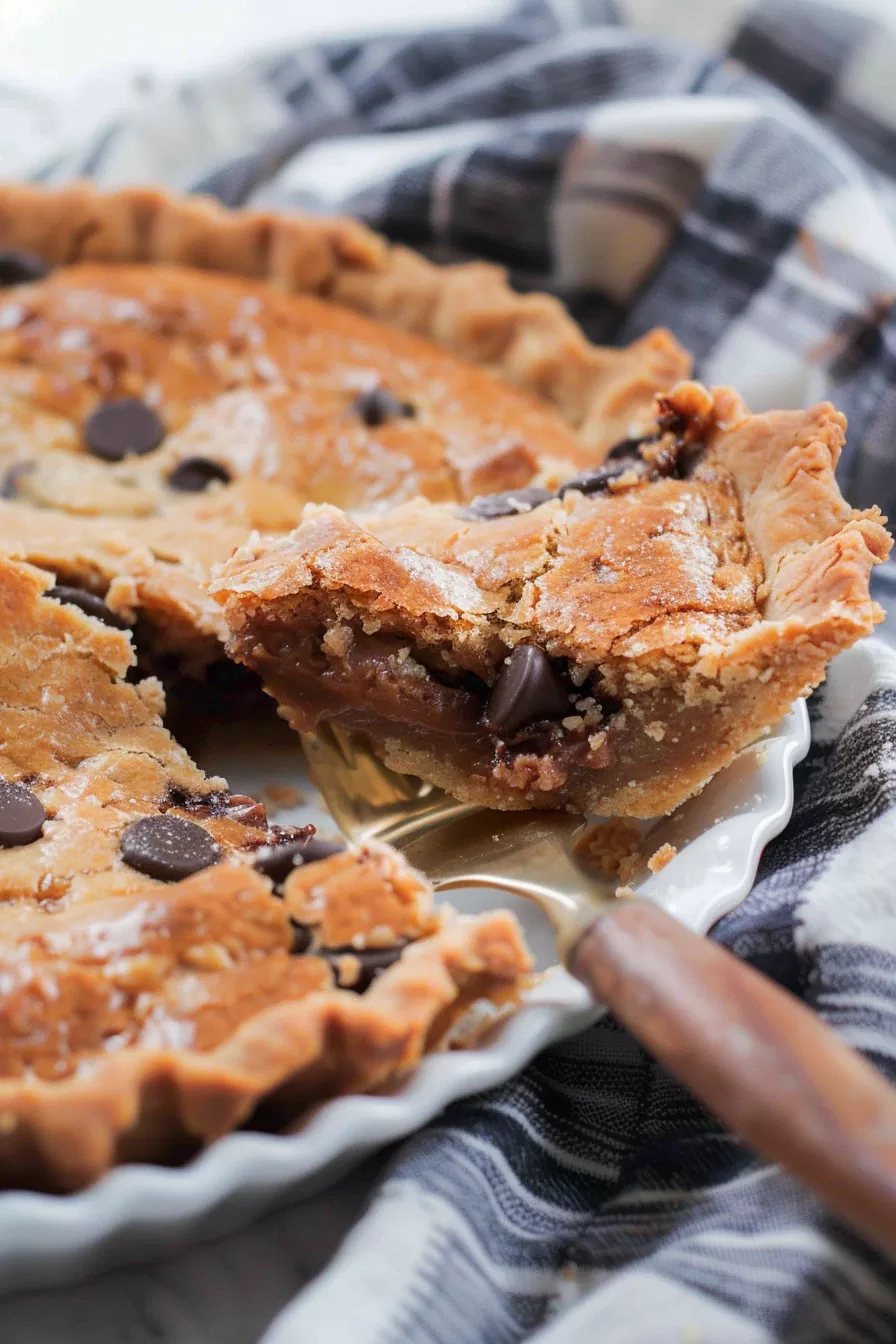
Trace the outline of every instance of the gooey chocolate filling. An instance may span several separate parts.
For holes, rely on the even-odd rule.
[[[604,729],[619,703],[591,688],[574,686],[565,663],[532,644],[519,645],[507,655],[490,687],[483,678],[450,662],[448,653],[436,647],[410,648],[406,637],[355,631],[340,657],[333,658],[323,645],[324,629],[314,632],[271,630],[266,642],[273,667],[289,667],[281,684],[281,693],[303,706],[309,724],[332,716],[353,731],[392,735],[413,746],[433,747],[443,737],[451,754],[473,772],[488,772],[495,764],[521,754],[559,757],[570,767],[600,768],[588,739]],[[588,699],[601,711],[588,722],[576,705]],[[578,716],[580,723],[563,727],[561,720]]]

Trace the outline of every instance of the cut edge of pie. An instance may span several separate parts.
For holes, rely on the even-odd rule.
[[[310,507],[291,538],[257,538],[228,561],[212,587],[232,631],[229,652],[257,671],[292,726],[305,731],[327,716],[366,733],[391,767],[434,782],[460,798],[498,808],[563,807],[605,815],[656,816],[674,809],[822,680],[829,658],[869,632],[882,615],[869,594],[869,570],[887,556],[891,543],[878,510],[853,511],[841,497],[834,473],[846,422],[830,405],[751,416],[735,392],[685,383],[663,398],[655,435],[627,460],[607,464],[532,507],[527,499],[514,511],[511,491],[462,509],[419,501],[361,521],[326,506]],[[539,713],[506,732],[495,729],[494,687],[512,653],[526,643],[538,649]],[[500,711],[508,724],[519,711],[506,687]],[[560,679],[560,692],[551,689],[549,663]],[[566,688],[566,712],[554,698]]]
[[[667,329],[654,329],[624,349],[592,345],[559,301],[545,294],[519,294],[509,286],[504,268],[483,261],[440,266],[405,247],[392,244],[352,219],[250,209],[229,210],[211,198],[172,196],[151,187],[131,187],[103,193],[84,181],[57,188],[0,182],[0,246],[31,251],[50,263],[67,265],[82,261],[162,263],[256,277],[284,290],[314,293],[396,328],[421,335],[463,359],[488,369],[504,380],[554,406],[586,446],[600,452],[627,435],[638,434],[651,418],[653,397],[688,375],[692,360]]]

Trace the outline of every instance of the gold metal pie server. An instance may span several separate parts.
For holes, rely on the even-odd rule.
[[[456,802],[436,788],[387,769],[360,739],[331,722],[302,737],[314,779],[342,833],[356,842],[374,838],[390,842],[430,877],[438,891],[464,886],[492,886],[536,900],[551,920],[561,960],[644,1046],[730,1128],[767,1159],[782,1165],[869,1239],[890,1252],[896,1251],[896,1093],[876,1070],[846,1044],[804,1004],[714,942],[687,929],[658,906],[640,898],[619,898],[578,863],[574,850],[585,820],[560,813],[498,813]]]

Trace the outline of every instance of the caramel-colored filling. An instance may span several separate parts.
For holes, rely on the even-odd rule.
[[[391,737],[417,749],[449,756],[459,769],[484,777],[494,775],[512,786],[517,775],[523,788],[535,773],[559,787],[571,772],[603,770],[610,760],[608,726],[619,704],[605,699],[603,710],[588,687],[575,688],[570,678],[569,718],[578,721],[565,726],[559,721],[536,721],[504,737],[488,725],[486,714],[491,687],[481,678],[456,668],[449,671],[444,650],[412,648],[399,636],[353,632],[351,638],[342,642],[343,656],[330,654],[320,633],[272,630],[267,633],[263,648],[255,644],[253,662],[280,703],[289,706],[291,722],[300,729],[309,729],[322,720],[336,718],[347,727],[370,734],[376,740]],[[575,706],[590,699],[590,706],[584,713]],[[499,659],[492,675],[496,679],[501,663]]]

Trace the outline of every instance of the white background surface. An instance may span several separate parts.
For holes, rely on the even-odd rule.
[[[0,78],[51,92],[65,91],[90,78],[139,67],[161,75],[178,76],[220,64],[238,56],[280,44],[342,34],[460,22],[507,9],[512,0],[0,0]],[[662,31],[677,27],[675,0],[622,0],[639,26]],[[893,18],[896,0],[850,0],[855,9]],[[724,9],[724,0],[697,0],[708,14]],[[552,0],[559,12],[574,11],[579,0]]]
[[[0,0],[0,77],[48,91],[68,90],[85,78],[139,67],[164,75],[180,75],[223,63],[237,56],[282,44],[342,34],[459,22],[506,8],[499,0],[322,0]]]

